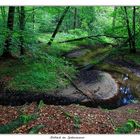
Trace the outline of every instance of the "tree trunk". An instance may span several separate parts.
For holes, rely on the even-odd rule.
[[[32,10],[33,10],[32,20],[33,22],[33,31],[35,27],[35,25],[34,27],[35,21],[35,9],[34,6]]]
[[[73,28],[75,29],[77,26],[77,8],[75,6],[74,11],[74,19]]]
[[[8,58],[13,57],[11,53],[9,48],[12,44],[11,43],[11,39],[14,25],[14,21],[15,7],[10,6],[9,9],[8,14],[7,27],[9,31],[8,30],[8,35],[5,41],[4,49],[2,57]]]
[[[136,31],[135,27],[136,29],[135,25],[136,11],[135,5],[133,8],[133,25],[132,26],[133,32],[132,45],[133,49],[132,47],[132,52],[135,53],[136,53],[136,46],[135,39],[136,33],[135,29]]]
[[[64,18],[70,7],[68,7],[70,6],[66,7],[57,25],[53,33],[49,42],[48,43],[48,44],[50,47],[57,33],[58,32],[61,25],[64,19]]]
[[[20,38],[20,54],[23,55],[25,54],[24,43],[24,34],[23,34],[25,27],[25,10],[24,6],[21,6],[19,12],[19,23],[20,35],[19,40]]]
[[[127,26],[127,28],[129,39],[130,52],[132,52],[132,44],[133,46],[132,41],[132,34],[130,28],[128,16],[127,9],[128,8],[124,7],[125,15],[126,22]]]

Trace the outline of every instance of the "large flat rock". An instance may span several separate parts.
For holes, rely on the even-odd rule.
[[[91,70],[89,71],[85,70],[80,72],[76,83],[77,87],[92,98],[96,100],[97,102],[100,101],[102,102],[103,101],[113,100],[118,95],[119,91],[119,87],[117,83],[113,77],[108,73],[101,71],[95,70]],[[91,99],[86,96],[85,96],[75,89],[75,88],[71,86],[63,90],[59,93],[60,95],[69,97],[70,98],[74,98],[82,101],[86,99],[87,99],[88,102]]]
[[[12,92],[0,93],[0,104],[5,105],[22,105],[26,103],[37,102],[41,100],[43,100],[46,104],[63,105],[76,104],[80,104],[88,106],[92,106],[105,105],[110,106],[115,105],[116,97],[118,95],[119,91],[119,87],[114,78],[108,73],[102,71],[94,70],[82,70],[74,81],[78,88],[76,88],[72,85],[71,85],[64,89],[60,91],[56,91],[51,93],[32,93],[32,94],[27,92],[19,93],[15,91]]]
[[[81,88],[81,89],[85,90],[88,89],[92,94],[94,98],[101,100],[107,100],[112,98],[118,94],[119,88],[117,83],[116,82],[109,73],[103,72],[104,71],[90,70],[92,71],[88,71],[84,72],[85,77],[80,74],[81,80],[82,80],[80,84]]]

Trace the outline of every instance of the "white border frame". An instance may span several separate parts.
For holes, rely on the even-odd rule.
[[[24,5],[33,6],[42,6],[40,5],[49,6],[64,6],[68,5],[73,6],[90,6],[88,5],[99,6],[103,5],[106,6],[119,5],[125,6],[123,5],[128,6],[140,6],[140,0],[0,0],[0,5],[3,6],[20,6]]]
[[[140,0],[0,0],[0,6],[21,6],[25,5],[28,6],[69,6],[67,5],[74,6],[140,6]],[[113,140],[118,140],[124,139],[131,140],[133,139],[138,140],[140,137],[140,135],[99,135],[94,135],[88,134],[86,135],[79,135],[86,137],[83,139],[96,139],[100,140],[104,139]],[[59,136],[59,135],[52,135],[48,134],[44,135],[22,135],[2,135],[1,133],[0,138],[3,140],[8,140],[12,138],[15,140],[29,140],[33,139],[36,140],[40,139],[45,140],[51,139],[51,136]],[[64,135],[64,136],[68,137],[69,136],[76,136],[74,135]],[[72,139],[75,140],[77,139]],[[53,138],[52,140],[54,140]],[[14,137],[11,137],[12,136]]]

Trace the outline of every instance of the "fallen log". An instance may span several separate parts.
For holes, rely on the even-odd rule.
[[[64,43],[77,41],[82,40],[88,38],[93,38],[91,39],[96,38],[103,37],[103,36],[116,39],[121,38],[125,38],[127,37],[122,37],[109,35],[88,35],[90,36],[86,36],[78,38],[68,40],[57,42],[58,43]]]

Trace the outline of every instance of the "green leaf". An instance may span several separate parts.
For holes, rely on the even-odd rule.
[[[32,128],[31,129],[29,132],[29,134],[37,134],[41,128],[46,127],[43,125],[37,125]]]

